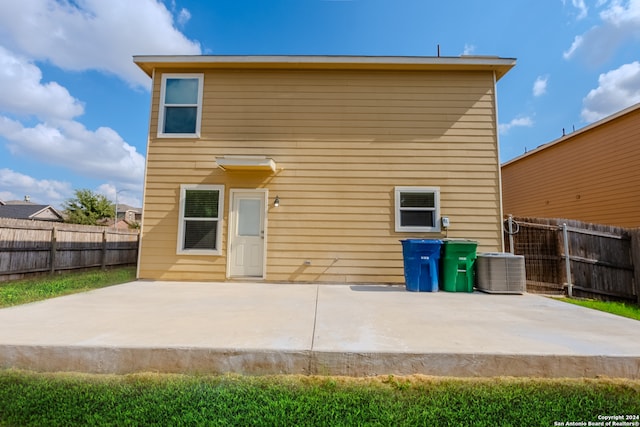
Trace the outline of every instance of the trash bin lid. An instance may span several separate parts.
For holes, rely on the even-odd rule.
[[[429,244],[442,244],[442,240],[438,239],[424,239],[411,238],[407,239],[403,239],[399,241],[402,242],[416,243],[420,244],[422,243]]]
[[[473,244],[477,245],[478,243],[477,241],[469,239],[455,238],[446,238],[441,240],[444,242],[442,243],[447,244]]]

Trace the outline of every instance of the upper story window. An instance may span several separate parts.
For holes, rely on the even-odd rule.
[[[395,232],[440,232],[439,194],[439,188],[435,187],[395,187]]]
[[[160,103],[158,122],[158,137],[199,137],[202,112],[203,74],[163,74],[161,86]]]

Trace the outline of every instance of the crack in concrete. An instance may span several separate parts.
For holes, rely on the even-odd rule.
[[[319,285],[316,285],[315,307],[314,310],[314,322],[312,332],[310,352],[310,355],[312,355],[314,351],[315,339],[316,333],[317,317],[318,311],[319,289]],[[312,369],[313,357],[309,357],[309,367],[308,372],[311,373]]]

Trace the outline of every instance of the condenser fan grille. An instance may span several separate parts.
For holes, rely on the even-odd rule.
[[[521,294],[526,292],[526,278],[524,256],[507,253],[485,253],[478,254],[476,262],[477,274],[477,288],[482,291],[490,293],[502,293]]]

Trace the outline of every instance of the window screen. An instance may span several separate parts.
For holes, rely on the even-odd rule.
[[[211,185],[183,185],[181,191],[181,201],[180,224],[178,253],[218,253],[220,249],[220,228],[223,194],[223,187]]]
[[[184,242],[183,249],[205,249],[214,250],[216,249],[217,233],[217,221],[192,221],[186,220],[185,225]]]
[[[439,231],[438,220],[439,215],[438,210],[438,189],[434,188],[416,187],[396,187],[396,231]]]

